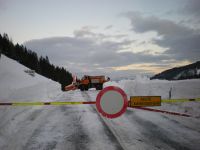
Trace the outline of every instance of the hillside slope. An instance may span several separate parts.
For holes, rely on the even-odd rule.
[[[191,79],[200,78],[200,61],[197,62],[189,65],[188,65],[181,67],[174,68],[167,70],[155,75],[156,76],[151,77],[151,79],[161,79],[172,80],[176,80]]]
[[[32,76],[29,74],[24,72],[30,69],[9,58],[3,55],[2,54],[0,61],[0,100],[3,101],[8,101],[13,99],[18,100],[16,99],[25,100],[34,100],[39,99],[50,98],[56,92],[60,92],[60,86],[59,84],[36,73]]]

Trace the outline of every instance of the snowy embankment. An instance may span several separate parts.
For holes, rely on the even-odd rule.
[[[29,69],[15,61],[6,57],[6,56],[2,55],[0,61],[0,101],[8,102],[9,101],[32,101],[47,100],[53,98],[54,96],[60,92],[60,85],[57,83],[53,81],[35,73],[34,77],[27,73],[24,72],[28,70],[30,70]]]
[[[198,150],[200,146],[199,142],[200,132],[199,126],[200,122],[198,118],[191,118],[176,116],[162,114],[129,108],[124,115],[115,119],[102,118],[93,106],[89,105],[78,105],[74,106],[54,106],[20,107],[0,106],[0,149],[7,150],[13,149],[20,150],[29,150],[36,149],[40,150],[49,149],[57,149],[61,150],[70,149],[96,149],[107,150],[124,149],[129,150],[148,149],[152,150],[169,149],[179,149]],[[37,74],[34,77],[24,72],[27,68],[12,60],[2,55],[0,62],[0,102],[17,101],[76,101],[91,101],[95,99],[98,91],[94,90],[90,90],[86,92],[82,92],[78,90],[67,92],[61,92],[60,85]],[[174,82],[155,80],[151,81],[148,79],[139,77],[135,80],[125,80],[118,82],[107,82],[105,86],[113,85],[121,87],[126,92],[128,96],[141,95],[159,95],[163,98],[169,98],[169,91],[171,91],[171,98],[193,98],[200,97],[200,80],[172,81]],[[164,104],[156,109],[174,110],[178,112],[191,113],[195,116],[200,113],[200,102],[190,102],[188,103],[182,103]]]
[[[111,86],[109,85],[118,86],[124,90],[129,97],[132,96],[161,96],[163,100],[164,99],[175,99],[180,99],[185,98],[187,99],[200,98],[200,79],[182,80],[177,81],[157,80],[151,80],[147,78],[139,76],[137,76],[135,80],[122,80],[118,82],[109,82],[104,85],[107,86]],[[176,103],[162,103],[162,106],[158,107],[153,107],[155,108],[164,110],[173,111],[190,114],[194,116],[200,117],[200,102],[185,102],[183,103],[180,102]]]
[[[2,55],[0,62],[0,102],[17,101],[52,101],[56,95],[61,94],[60,85],[53,81],[35,73],[35,76],[32,76],[24,72],[29,69],[15,61],[6,57],[6,56]],[[118,82],[108,82],[103,86],[109,86],[109,85],[121,87],[126,93],[129,96],[160,96],[164,99],[169,99],[171,96],[171,99],[188,98],[200,98],[200,79],[186,80],[175,81],[157,80],[149,80],[148,78],[137,76],[135,80],[122,80]],[[170,104],[164,103],[159,109],[179,112],[192,114],[194,116],[200,116],[200,102],[187,102],[183,103],[176,103]]]

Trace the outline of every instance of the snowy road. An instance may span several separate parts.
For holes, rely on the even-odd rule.
[[[89,105],[77,105],[75,106],[58,106],[24,107],[26,108],[18,107],[1,107],[0,114],[0,150],[9,150],[13,149],[18,150],[47,150],[51,149],[62,150],[76,150],[80,149],[103,150],[143,150],[150,149],[154,150],[167,149],[198,150],[200,146],[200,119],[172,116],[157,113],[144,111],[140,110],[128,109],[124,115],[116,119],[112,119],[112,120],[101,117],[97,112],[95,106]],[[73,91],[65,93],[56,96],[52,101],[76,101],[95,100],[97,91],[79,92],[81,91]]]

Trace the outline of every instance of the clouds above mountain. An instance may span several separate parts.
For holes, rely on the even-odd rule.
[[[122,52],[118,52],[136,41],[132,40],[126,40],[116,41],[108,40],[111,36],[112,38],[116,37],[120,37],[123,35],[106,35],[93,32],[89,30],[81,29],[74,32],[75,36],[71,37],[56,37],[40,39],[33,40],[25,42],[25,44],[28,48],[33,50],[44,56],[48,54],[50,60],[59,65],[66,66],[70,69],[76,72],[79,71],[93,72],[100,71],[107,72],[114,71],[116,67],[124,66],[129,65],[135,63],[155,63],[164,60],[168,59],[168,55],[155,55],[143,52],[134,53],[130,51]],[[140,70],[139,68],[136,69]]]
[[[111,23],[110,20],[102,25],[97,18],[97,24],[90,23],[71,29],[71,34],[63,37],[63,33],[58,36],[46,36],[47,38],[36,39],[25,42],[25,45],[30,49],[35,51],[44,56],[48,54],[50,61],[58,65],[64,66],[69,70],[73,72],[86,72],[90,73],[109,72],[120,73],[125,72],[130,74],[130,72],[151,72],[153,73],[165,70],[175,66],[184,65],[193,62],[198,61],[200,57],[200,28],[198,27],[199,21],[199,0],[184,0],[181,7],[178,3],[182,0],[176,0],[174,1],[158,3],[160,8],[154,8],[154,4],[149,10],[149,4],[148,6],[144,0],[142,3],[138,1],[138,3],[143,5],[149,11],[145,11],[138,6],[133,9],[128,9],[120,10],[113,19]],[[57,27],[56,30],[60,30]]]
[[[168,49],[164,54],[168,54],[172,59],[181,60],[186,60],[195,61],[199,60],[200,56],[200,30],[198,29],[193,29],[189,27],[183,25],[174,21],[169,20],[165,19],[161,19],[157,17],[153,16],[145,16],[138,12],[130,12],[125,14],[125,16],[129,18],[131,22],[132,30],[135,32],[139,33],[143,33],[153,31],[157,33],[161,38],[159,39],[154,39],[153,42],[158,45],[162,47],[164,47]]]

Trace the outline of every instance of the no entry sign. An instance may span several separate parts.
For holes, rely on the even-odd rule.
[[[98,111],[105,117],[110,118],[114,118],[118,117],[124,113],[125,112],[128,105],[128,103],[127,96],[123,90],[118,87],[112,86],[110,86],[103,89],[103,90],[98,93],[96,100],[96,106]]]

